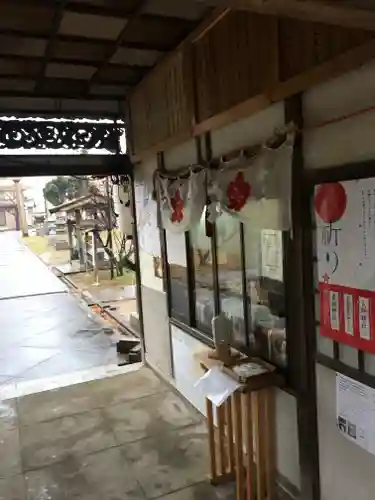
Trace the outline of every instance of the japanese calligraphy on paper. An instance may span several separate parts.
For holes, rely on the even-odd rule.
[[[316,224],[316,243],[318,263],[318,275],[320,299],[320,334],[356,348],[375,353],[375,178],[371,178],[318,185],[315,190],[314,201]]]

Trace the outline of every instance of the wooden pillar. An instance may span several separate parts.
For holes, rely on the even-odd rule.
[[[289,383],[296,393],[299,454],[301,481],[301,497],[305,500],[320,500],[320,485],[318,439],[316,387],[315,372],[316,337],[315,330],[313,273],[311,221],[309,204],[310,200],[305,178],[303,148],[303,132],[296,134],[292,164],[292,200],[291,204],[292,222],[292,235],[285,242],[287,246],[288,260],[285,271],[285,286],[287,290],[288,329],[288,351],[290,379]],[[303,131],[303,116],[302,95],[297,95],[285,101],[285,123],[294,122],[298,129]]]
[[[69,218],[67,222],[68,236],[68,240],[70,256],[70,262],[71,264],[74,256],[73,235],[73,224],[71,220]]]
[[[109,181],[109,177],[107,177],[106,182],[106,187],[107,205],[106,209],[107,215],[107,220],[108,242],[108,246],[111,254],[110,265],[110,273],[111,279],[114,279],[114,264],[112,256],[113,256],[113,243],[112,232],[113,228],[112,219],[113,215],[112,210],[112,199],[110,189]]]
[[[20,227],[22,234],[24,237],[28,236],[28,226],[26,218],[25,208],[24,205],[24,199],[22,187],[20,180],[21,179],[15,179],[14,181],[15,185],[15,189],[17,209],[18,213]]]
[[[82,236],[81,225],[82,219],[80,210],[75,210],[76,230],[76,236],[78,247],[80,265],[81,269],[84,269],[85,264],[84,253],[84,244]]]
[[[92,261],[94,278],[94,282],[95,284],[99,284],[98,262],[97,256],[98,246],[98,242],[97,233],[95,229],[92,233],[92,245],[91,249],[92,253]]]

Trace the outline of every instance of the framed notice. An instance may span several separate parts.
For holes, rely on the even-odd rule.
[[[318,282],[320,301],[320,334],[364,351],[375,353],[375,178],[362,179],[316,185],[314,196],[314,208],[316,224],[316,239]]]
[[[337,426],[340,432],[345,438],[361,447],[375,456],[375,389],[341,374],[336,372],[336,420]]]
[[[261,249],[262,271],[262,276],[283,282],[283,259],[282,236],[282,231],[274,230],[261,230]]]

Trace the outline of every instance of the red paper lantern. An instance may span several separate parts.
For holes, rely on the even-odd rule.
[[[341,219],[346,209],[347,203],[347,196],[344,187],[339,183],[326,183],[318,186],[315,196],[314,201],[315,210],[323,221],[328,224],[334,223]]]

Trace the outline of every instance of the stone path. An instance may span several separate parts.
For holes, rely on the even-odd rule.
[[[0,408],[0,500],[149,500],[159,498],[166,500],[228,500],[233,498],[231,489],[213,488],[207,481],[207,442],[206,427],[200,415],[173,392],[149,369],[143,368],[131,373],[10,400],[3,401]]]
[[[0,396],[5,385],[19,385],[32,380],[50,381],[53,377],[90,370],[99,367],[117,367],[116,343],[119,336],[108,323],[90,311],[88,307],[70,294],[67,288],[23,243],[16,233],[0,233],[0,315],[1,319],[0,340]]]

